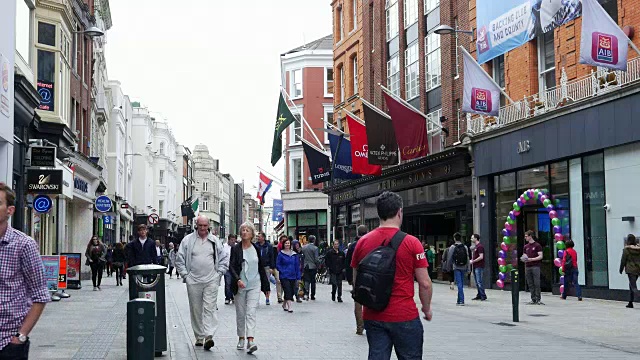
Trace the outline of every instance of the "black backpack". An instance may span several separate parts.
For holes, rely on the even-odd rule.
[[[357,302],[375,311],[381,311],[385,309],[389,302],[395,277],[396,261],[396,252],[407,234],[399,230],[392,238],[389,243],[385,247],[384,242],[364,257],[359,263],[357,267],[357,271],[352,298]]]
[[[467,265],[468,261],[468,256],[467,251],[465,245],[461,244],[459,244],[455,246],[453,254],[453,261],[456,266],[463,266]]]
[[[565,261],[564,270],[565,274],[572,270],[573,268],[573,262],[572,257],[569,252],[565,252]]]

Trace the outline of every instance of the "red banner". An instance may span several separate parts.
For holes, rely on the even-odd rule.
[[[383,93],[387,104],[392,121],[402,160],[410,160],[425,156],[429,153],[428,144],[428,140],[425,117],[413,110],[407,107],[395,99],[387,93]]]
[[[368,161],[368,146],[366,130],[365,126],[347,114],[346,116],[350,135],[351,145],[352,171],[354,174],[371,175],[381,176],[382,167],[378,165],[371,165]]]

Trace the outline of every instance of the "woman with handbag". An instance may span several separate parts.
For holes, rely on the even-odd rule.
[[[87,259],[87,263],[91,268],[93,286],[93,290],[96,291],[101,290],[100,288],[104,266],[106,262],[106,248],[104,244],[100,241],[97,235],[94,235],[89,242],[86,250],[85,255]]]
[[[120,242],[116,243],[116,244],[112,254],[113,258],[113,269],[115,273],[116,279],[116,286],[122,286],[122,278],[124,269],[124,265],[126,258],[124,249],[124,245]]]
[[[623,250],[619,271],[621,275],[623,271],[628,275],[630,293],[629,302],[627,308],[634,308],[635,293],[638,293],[637,281],[640,276],[640,247],[637,242],[636,237],[632,234],[628,234],[626,241],[626,245]]]

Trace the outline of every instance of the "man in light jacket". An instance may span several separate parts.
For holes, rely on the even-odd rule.
[[[311,300],[315,300],[316,286],[317,265],[319,261],[319,250],[317,246],[316,236],[312,235],[309,238],[309,243],[303,246],[301,251],[304,257],[304,276],[303,276],[305,291],[305,300],[309,301],[309,295]]]
[[[176,260],[176,268],[186,284],[189,302],[192,327],[196,338],[196,346],[204,346],[207,351],[214,346],[213,336],[218,326],[216,311],[217,294],[221,279],[229,268],[229,254],[224,251],[222,240],[210,233],[209,220],[206,216],[199,216],[196,221],[196,231],[186,236],[181,242]]]

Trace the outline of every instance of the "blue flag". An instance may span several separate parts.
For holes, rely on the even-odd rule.
[[[351,144],[349,140],[343,138],[340,147],[338,155],[336,152],[340,136],[328,134],[329,137],[331,153],[335,162],[335,170],[334,177],[337,179],[343,179],[348,180],[355,179],[359,179],[362,175],[353,174],[352,170],[351,151]]]

